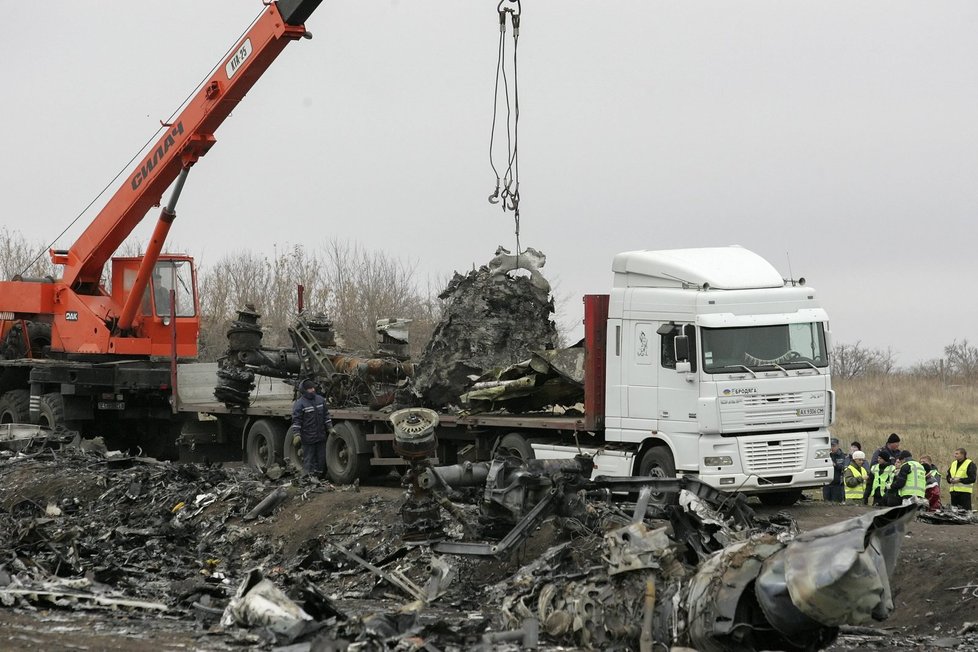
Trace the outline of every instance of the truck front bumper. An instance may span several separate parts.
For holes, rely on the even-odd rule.
[[[820,487],[831,481],[832,477],[832,468],[817,469],[811,468],[798,472],[776,475],[765,476],[747,475],[739,473],[701,473],[697,474],[698,479],[712,487],[727,491],[736,491],[756,493]]]

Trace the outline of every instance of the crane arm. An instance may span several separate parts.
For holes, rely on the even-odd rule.
[[[68,251],[51,251],[53,263],[64,265],[63,283],[74,290],[86,293],[95,291],[104,265],[145,216],[151,207],[159,205],[163,193],[183,170],[194,164],[215,142],[214,132],[282,51],[289,42],[309,35],[303,24],[322,0],[280,0],[268,4],[245,35],[172,123],[165,125],[165,132]]]

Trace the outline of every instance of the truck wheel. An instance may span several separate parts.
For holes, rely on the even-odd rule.
[[[27,390],[20,389],[9,391],[0,396],[0,424],[15,423],[30,423],[29,412],[30,395]]]
[[[266,469],[277,463],[282,457],[283,446],[285,438],[286,428],[285,424],[276,420],[262,419],[255,422],[249,429],[246,442],[246,459],[248,464],[259,470]]]
[[[513,455],[518,457],[524,461],[535,459],[535,453],[530,443],[525,436],[517,432],[506,434],[502,439],[497,448],[497,453],[502,452],[508,452]]]
[[[62,395],[58,393],[49,393],[41,396],[39,406],[40,416],[39,414],[38,425],[47,427],[53,430],[65,426],[65,416],[64,399]]]
[[[757,494],[762,505],[774,507],[788,507],[793,505],[801,499],[802,495],[802,490],[787,490],[783,491],[769,492]]]
[[[326,443],[326,466],[330,479],[337,484],[350,484],[359,479],[364,479],[369,475],[371,468],[370,461],[372,453],[357,454],[356,438],[360,435],[347,423],[341,423],[334,427],[337,434],[328,436]]]
[[[655,446],[647,450],[641,458],[638,471],[638,476],[661,478],[676,478],[675,464],[669,449],[664,446]],[[659,505],[678,504],[678,493],[653,492],[651,496],[651,502]]]
[[[303,471],[303,454],[301,437],[297,429],[290,428],[286,431],[284,446],[284,458],[287,465],[290,465],[295,472],[300,473]]]

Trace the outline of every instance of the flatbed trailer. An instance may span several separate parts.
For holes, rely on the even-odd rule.
[[[244,460],[257,467],[268,467],[282,462],[301,467],[301,444],[288,433],[293,402],[297,397],[293,382],[266,376],[257,376],[248,406],[229,406],[213,397],[218,368],[217,363],[178,364],[174,407],[183,428],[179,442],[183,449],[207,451],[210,456],[221,446],[229,456],[243,455]],[[438,462],[449,463],[489,459],[497,446],[504,446],[523,456],[533,456],[533,444],[573,441],[575,436],[587,436],[587,421],[583,415],[563,415],[554,413],[508,414],[503,413],[455,414],[439,414],[438,437]],[[338,436],[327,441],[327,467],[330,475],[336,482],[348,482],[406,464],[392,449],[393,429],[389,420],[391,411],[341,407],[330,410]]]

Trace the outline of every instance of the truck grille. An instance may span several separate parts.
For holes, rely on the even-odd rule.
[[[778,470],[788,470],[803,467],[805,452],[805,439],[783,439],[778,441],[741,441],[741,445],[747,473],[763,473]]]
[[[803,404],[802,394],[798,392],[791,393],[767,394],[746,397],[744,403],[744,425],[748,427],[765,426],[773,426],[789,424],[796,424],[802,421],[797,412],[799,406]]]

